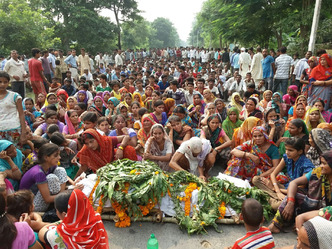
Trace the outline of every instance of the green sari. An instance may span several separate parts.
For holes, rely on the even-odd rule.
[[[222,126],[222,128],[230,139],[232,139],[234,131],[236,128],[240,127],[243,122],[239,118],[239,112],[237,108],[236,107],[232,107],[228,110],[227,114],[227,118],[223,121]],[[237,116],[237,119],[235,123],[234,123],[229,119],[229,115],[233,112],[235,112]]]

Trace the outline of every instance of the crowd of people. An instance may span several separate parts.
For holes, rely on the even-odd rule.
[[[41,50],[33,48],[29,59],[12,50],[9,58],[0,57],[0,133],[0,244],[10,248],[39,248],[45,244],[52,248],[79,248],[83,245],[95,248],[108,248],[107,235],[99,214],[95,213],[79,182],[85,174],[95,173],[98,169],[117,159],[148,160],[155,162],[163,171],[187,170],[205,181],[209,180],[211,168],[217,167],[221,173],[248,181],[268,194],[269,202],[276,213],[268,228],[259,228],[263,220],[259,205],[252,200],[245,202],[242,208],[242,215],[248,231],[246,242],[254,243],[252,235],[261,233],[270,238],[263,248],[272,248],[274,244],[271,234],[280,232],[296,218],[298,237],[298,248],[327,248],[332,236],[320,233],[321,225],[316,220],[324,220],[324,229],[331,227],[332,201],[332,57],[323,50],[318,51],[315,57],[310,50],[300,59],[298,54],[289,57],[285,46],[276,51],[260,48],[208,49],[191,47],[117,51],[112,54],[99,53],[94,57],[82,48],[78,57],[75,50],[68,51],[66,57],[62,50]],[[47,223],[36,212],[47,212],[54,209],[61,222]],[[25,90],[31,86],[35,97],[30,98]],[[242,248],[243,242],[238,241],[233,248]]]

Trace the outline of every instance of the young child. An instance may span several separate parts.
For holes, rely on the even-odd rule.
[[[171,116],[168,121],[167,128],[169,128],[169,136],[171,140],[173,143],[174,149],[177,150],[183,142],[187,141],[188,140],[195,135],[192,129],[192,128],[187,125],[182,125],[181,118],[177,116],[173,115],[175,116]]]
[[[138,113],[139,119],[134,122],[134,129],[137,133],[142,127],[142,125],[141,120],[144,114],[145,114],[149,111],[145,108],[140,108],[138,111]]]
[[[61,87],[61,83],[59,83],[60,79],[54,77],[53,79],[52,77],[52,82],[49,88],[49,92],[52,93],[57,93],[57,92],[60,88]]]
[[[10,141],[16,146],[20,142],[25,145],[27,139],[26,135],[26,131],[25,116],[23,110],[22,101],[22,97],[18,94],[14,92],[6,90],[9,84],[10,78],[9,74],[3,71],[0,71],[0,133],[0,140],[5,139]]]
[[[121,100],[121,93],[119,92],[120,86],[120,85],[119,81],[115,80],[114,79],[111,83],[113,91],[112,89],[111,93],[111,97],[116,97],[120,102]]]
[[[23,101],[23,108],[25,116],[25,120],[31,129],[34,130],[33,127],[34,124],[37,118],[41,116],[41,113],[37,111],[34,105],[34,102],[32,98],[25,98]]]
[[[45,133],[41,136],[43,138],[47,140],[48,142],[50,139],[51,135],[55,132],[59,132],[59,128],[57,124],[52,124],[48,126]]]
[[[236,241],[233,247],[229,247],[229,249],[242,249],[240,248],[263,249],[261,248],[268,249],[275,247],[274,239],[271,232],[267,227],[260,227],[264,220],[263,213],[263,208],[261,204],[256,200],[251,198],[245,200],[242,205],[240,217],[244,222],[247,233],[246,235]]]
[[[312,163],[305,155],[305,143],[302,138],[293,137],[286,139],[285,144],[286,152],[283,156],[279,164],[270,175],[270,180],[263,177],[255,176],[252,181],[255,186],[261,189],[269,194],[271,198],[270,203],[273,209],[276,210],[279,206],[287,193],[287,188],[290,182],[298,178],[311,171],[315,167]],[[286,166],[286,173],[284,173],[284,169]]]
[[[111,131],[110,130],[110,126],[106,117],[99,117],[97,123],[97,125],[98,129],[102,131],[106,136],[110,136],[109,135]]]
[[[33,140],[32,141],[34,147],[33,151],[29,154],[23,162],[22,171],[24,173],[34,166],[38,164],[38,157],[37,159],[38,152],[41,146],[49,142],[46,139],[42,138],[38,138]]]
[[[63,83],[61,82],[62,76],[60,62],[60,60],[56,60],[55,62],[56,68],[55,67],[54,77],[60,79],[60,83]]]
[[[154,112],[150,113],[156,123],[162,124],[163,126],[165,125],[167,120],[167,115],[165,111],[164,113],[165,106],[164,102],[161,100],[157,100],[154,104]]]
[[[61,88],[65,90],[67,92],[68,96],[73,96],[76,92],[76,88],[71,84],[71,80],[67,78],[65,79],[64,80],[64,84]]]

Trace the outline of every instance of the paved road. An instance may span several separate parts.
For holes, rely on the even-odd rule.
[[[185,231],[181,231],[176,224],[166,223],[161,224],[145,222],[136,222],[131,225],[131,227],[125,228],[117,228],[114,226],[114,222],[104,222],[104,223],[108,232],[110,248],[115,249],[122,249],[126,248],[131,249],[144,249],[151,233],[154,233],[158,240],[160,249],[164,249],[168,248],[173,249],[203,249],[201,248],[223,249],[224,247],[233,245],[236,239],[244,235],[245,233],[245,229],[243,225],[219,225],[219,228],[223,230],[222,234],[215,232],[214,228],[208,228],[208,234],[204,235],[193,235],[189,236]],[[277,248],[297,243],[296,242],[296,235],[292,232],[286,233],[274,235]]]

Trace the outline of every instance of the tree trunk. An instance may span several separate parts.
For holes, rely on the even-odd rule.
[[[279,33],[276,29],[275,33],[277,41],[278,47],[279,48],[283,47],[282,46],[282,31],[281,29]]]
[[[120,23],[118,15],[118,10],[117,12],[116,6],[113,6],[113,10],[115,17],[117,26],[118,44],[118,49],[122,50],[121,49],[121,30]]]

